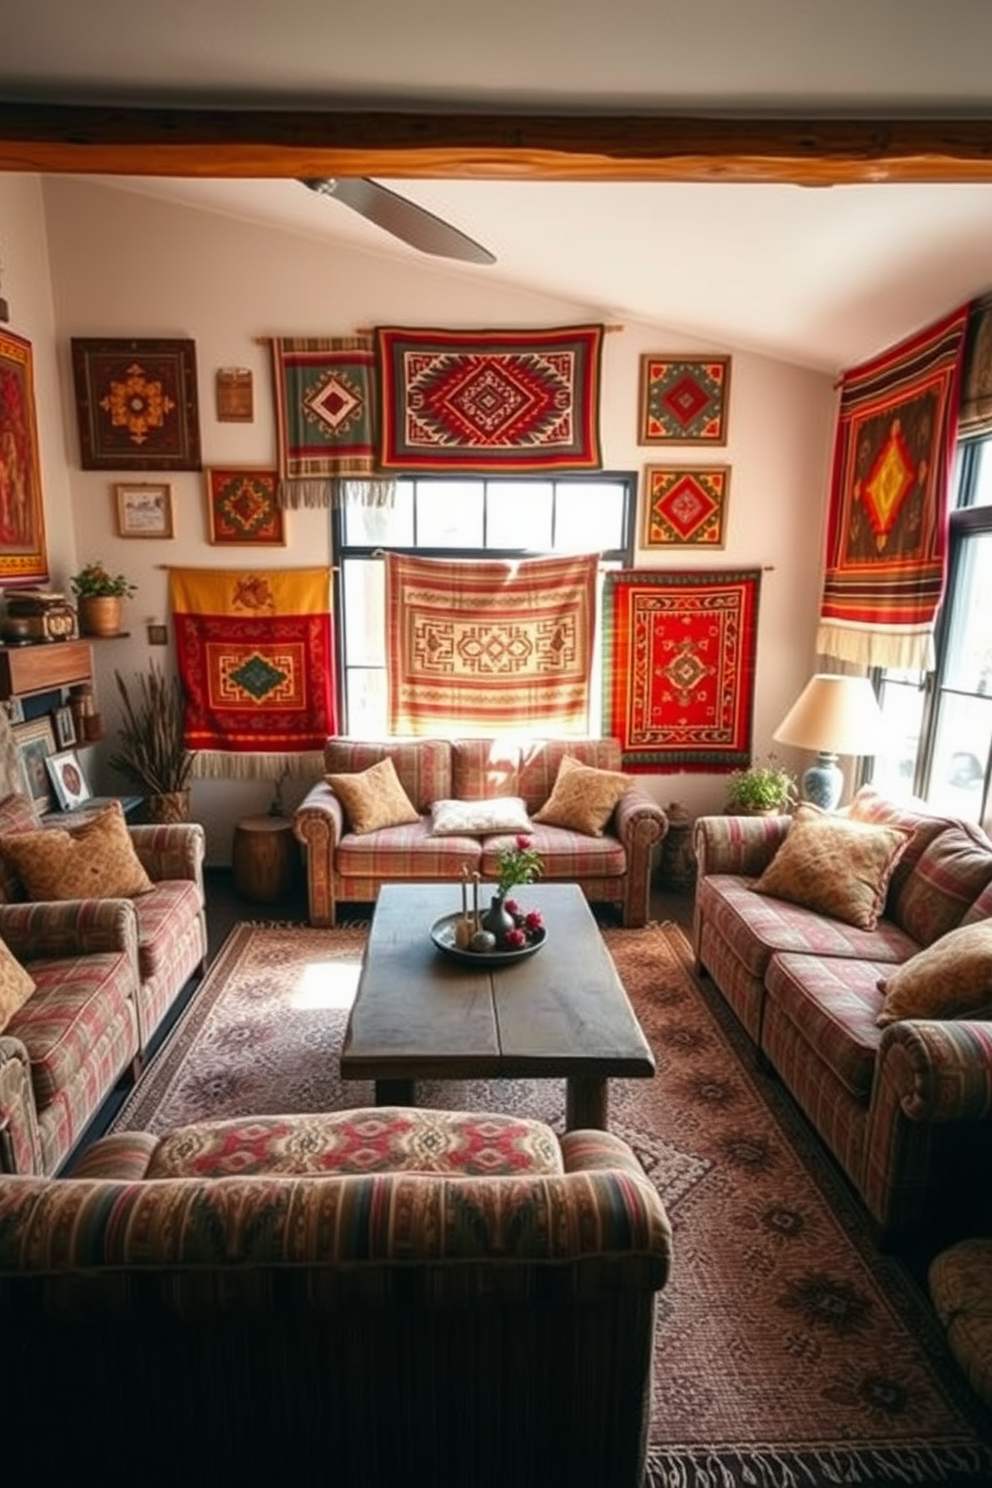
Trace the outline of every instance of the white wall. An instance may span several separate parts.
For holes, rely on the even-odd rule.
[[[597,308],[506,290],[480,270],[452,269],[389,254],[358,253],[279,231],[135,195],[92,181],[50,177],[43,182],[0,176],[0,234],[5,294],[14,301],[16,288],[7,266],[13,237],[40,299],[47,305],[44,234],[37,223],[39,191],[43,195],[57,340],[53,339],[50,306],[40,327],[48,398],[46,499],[55,524],[69,516],[72,530],[51,550],[54,584],[63,586],[76,565],[98,557],[140,585],[124,616],[130,638],[95,643],[101,704],[111,730],[115,714],[113,671],[143,671],[151,655],[172,665],[172,651],[148,651],[145,620],[167,618],[165,564],[241,566],[243,552],[209,546],[202,475],[171,473],[177,536],[169,542],[117,538],[111,473],[80,470],[69,344],[71,336],[193,337],[197,347],[203,464],[275,464],[276,449],[267,351],[258,338],[279,334],[348,334],[376,323],[444,326],[540,326],[604,319]],[[646,463],[720,463],[732,466],[727,543],[722,552],[640,550],[636,561],[649,567],[763,567],[753,751],[768,753],[772,731],[814,668],[813,642],[819,601],[822,539],[835,395],[829,378],[725,347],[699,345],[665,329],[629,324],[605,339],[601,427],[606,469],[641,471]],[[720,450],[694,446],[646,449],[636,444],[639,357],[661,350],[733,354],[728,444]],[[229,862],[232,827],[244,813],[265,810],[271,793],[265,783],[197,782],[193,812],[207,826],[209,862]],[[330,562],[327,514],[304,510],[287,513],[287,547],[253,550],[253,561],[274,565]],[[693,813],[722,809],[725,779],[720,775],[672,774],[643,778],[659,801],[679,800]],[[215,419],[214,374],[222,366],[250,366],[255,376],[255,422],[223,425]],[[97,761],[96,788],[111,789],[115,781]],[[62,398],[61,434],[51,390],[56,381]]]

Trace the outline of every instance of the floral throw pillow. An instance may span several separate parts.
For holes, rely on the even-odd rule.
[[[17,873],[32,901],[45,901],[92,898],[131,897],[150,891],[153,885],[136,853],[119,803],[115,802],[90,820],[70,829],[55,827],[0,836],[0,852]]]
[[[35,991],[35,983],[25,968],[18,962],[4,942],[0,939],[0,1031],[2,1031],[13,1016]]]
[[[904,1018],[948,1019],[979,1013],[992,1014],[992,921],[981,921],[950,931],[879,981],[878,988],[886,999],[875,1021],[880,1027]]]
[[[799,805],[787,833],[771,861],[753,886],[755,891],[794,902],[864,930],[874,930],[885,903],[890,877],[912,834],[900,828],[871,825],[832,815],[809,805]]]
[[[506,833],[526,833],[531,831],[531,823],[524,800],[519,797],[498,797],[487,799],[468,801],[445,799],[434,803],[431,808],[432,824],[431,830],[433,836],[467,835],[472,836]]]
[[[364,771],[325,775],[325,780],[341,801],[349,829],[358,836],[393,826],[415,823],[421,818],[410,801],[397,775],[392,759],[388,756]]]
[[[532,816],[535,822],[562,827],[582,834],[601,836],[618,802],[635,782],[624,774],[583,765],[569,755],[564,755],[561,760],[554,787],[548,801]]]

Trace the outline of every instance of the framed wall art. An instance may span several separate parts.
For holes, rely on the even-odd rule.
[[[35,408],[32,344],[0,326],[0,584],[32,583],[49,578]]]
[[[276,490],[279,478],[277,470],[243,467],[212,467],[205,472],[208,513],[209,539],[211,543],[242,546],[259,545],[284,545],[286,541],[284,511],[276,503]]]
[[[49,757],[55,753],[55,739],[51,719],[46,717],[14,725],[12,729],[19,757],[23,778],[23,788],[39,813],[47,812],[52,807],[51,782],[46,763]]]
[[[52,723],[56,744],[59,749],[66,749],[76,744],[77,738],[74,717],[71,705],[63,704],[52,710]]]
[[[59,807],[64,810],[72,810],[91,798],[91,791],[75,751],[70,748],[48,756],[45,762],[54,788]]]
[[[190,340],[72,338],[71,349],[82,469],[114,470],[201,470],[195,343]]]
[[[701,547],[719,549],[725,545],[726,523],[731,467],[723,466],[705,468],[656,466],[646,466],[643,473],[641,543],[644,548],[675,547]]]
[[[148,483],[119,484],[115,485],[118,535],[131,538],[172,538],[174,534],[172,492],[170,484]]]
[[[731,361],[729,356],[702,358],[677,354],[646,354],[640,360],[638,443],[644,445],[677,443],[722,445],[726,443]]]
[[[253,382],[251,369],[229,367],[217,369],[215,378],[216,414],[217,422],[253,422]]]

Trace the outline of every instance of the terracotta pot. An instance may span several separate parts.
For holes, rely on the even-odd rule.
[[[146,797],[146,809],[149,821],[153,823],[166,824],[185,822],[190,820],[190,789],[186,789],[164,794],[154,794]]]
[[[83,634],[94,636],[112,636],[120,633],[121,627],[122,599],[116,596],[102,596],[98,597],[79,597],[77,601],[78,616],[80,628]]]

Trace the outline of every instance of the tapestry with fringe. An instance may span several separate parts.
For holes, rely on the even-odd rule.
[[[376,463],[376,376],[374,346],[370,336],[329,338],[282,337],[272,339],[272,349],[279,478],[276,501],[282,507],[329,507],[349,498],[370,505],[385,505],[391,500],[395,482],[378,478]]]
[[[386,470],[480,473],[551,470],[578,471],[601,468],[599,429],[600,369],[603,329],[599,324],[535,331],[450,331],[385,327],[376,328],[378,382],[381,401],[379,467]]]
[[[476,561],[418,558],[386,553],[386,641],[389,732],[393,734],[489,734],[497,731],[579,735],[589,733],[589,697],[596,614],[598,554],[516,561]]]
[[[958,425],[962,356],[970,309],[966,305],[891,350],[843,375],[832,467],[825,576],[816,651],[863,666],[929,671],[934,665],[933,627],[945,580],[949,477]]]
[[[169,583],[179,671],[185,695],[184,739],[189,750],[196,751],[194,773],[199,776],[269,779],[288,770],[297,775],[322,768],[324,740],[337,731],[331,603],[331,572],[328,567],[291,569],[169,569]]]
[[[603,610],[604,621],[603,731],[621,740],[623,768],[629,772],[725,772],[750,764],[761,570],[727,572],[650,570],[609,570],[604,579]]]

